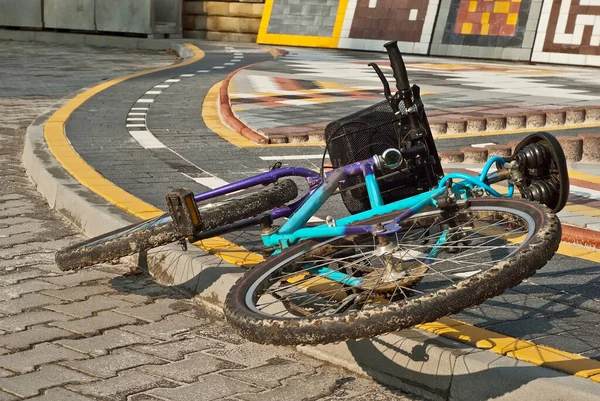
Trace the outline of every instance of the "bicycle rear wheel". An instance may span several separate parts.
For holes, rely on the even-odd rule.
[[[113,260],[177,241],[182,238],[177,232],[169,214],[167,213],[151,219],[130,225],[76,244],[63,248],[56,253],[55,259],[58,266],[63,271],[75,269]],[[204,228],[209,230],[230,225],[237,221],[251,217],[285,204],[298,196],[298,190],[296,185],[291,179],[285,179],[256,192],[244,193],[236,197],[217,202],[198,206]]]
[[[381,238],[368,234],[342,236],[323,240],[311,240],[287,249],[250,270],[233,286],[226,299],[225,314],[230,323],[245,337],[255,342],[285,345],[298,344],[321,344],[373,336],[432,321],[480,303],[516,285],[539,269],[552,257],[560,242],[560,222],[539,204],[519,199],[474,199],[468,208],[450,212],[437,210],[423,212],[404,221],[401,231]],[[398,212],[356,223],[361,224],[385,224],[397,216]]]

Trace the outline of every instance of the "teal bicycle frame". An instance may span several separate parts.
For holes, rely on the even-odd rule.
[[[318,238],[334,238],[347,235],[370,233],[375,236],[391,234],[401,229],[400,223],[428,206],[438,207],[436,199],[449,191],[447,183],[451,180],[461,180],[449,186],[456,199],[467,199],[475,188],[483,189],[492,196],[500,197],[504,196],[489,186],[492,183],[502,181],[496,172],[489,174],[490,167],[496,163],[502,168],[506,161],[498,156],[490,157],[478,178],[464,173],[449,173],[440,180],[437,188],[415,196],[384,205],[374,172],[381,162],[381,158],[376,156],[369,159],[336,169],[329,176],[322,184],[275,233],[263,235],[262,239],[265,246],[274,248],[276,253],[303,240]],[[330,225],[325,224],[314,227],[304,227],[307,222],[333,193],[343,178],[360,174],[364,176],[369,199],[371,204],[371,209],[336,221]],[[319,265],[313,268],[309,266],[303,267],[312,274],[353,287],[359,287],[364,280]],[[397,211],[403,211],[399,216],[383,227],[374,225],[353,225],[353,223]],[[424,259],[423,264],[430,264],[437,256],[447,237],[446,229]],[[509,181],[507,197],[514,195],[514,185]]]
[[[407,198],[384,205],[374,172],[380,162],[379,156],[374,157],[335,169],[323,183],[295,212],[275,233],[263,235],[262,239],[265,246],[275,248],[278,252],[301,241],[316,238],[326,238],[357,234],[371,233],[376,236],[384,235],[398,230],[402,221],[429,206],[437,207],[436,199],[448,191],[447,184],[448,180],[461,180],[451,185],[451,191],[456,195],[457,199],[467,199],[470,193],[476,188],[482,189],[492,196],[504,197],[489,185],[499,180],[496,173],[489,174],[490,169],[495,162],[502,168],[506,162],[502,157],[496,156],[489,159],[478,177],[456,172],[445,175],[439,182],[438,188]],[[324,224],[314,227],[304,227],[308,221],[334,192],[337,188],[340,181],[349,176],[355,176],[360,174],[364,176],[369,199],[372,209],[337,220],[333,225]],[[404,211],[390,223],[385,226],[385,230],[371,225],[352,225],[356,222],[396,211]],[[507,198],[514,194],[514,185],[509,182]]]

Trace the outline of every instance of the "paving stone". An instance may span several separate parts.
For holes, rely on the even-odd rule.
[[[269,364],[247,369],[224,372],[221,373],[222,375],[246,382],[255,384],[267,388],[273,388],[281,386],[283,380],[295,376],[312,373],[313,369],[303,365],[279,358],[273,358]]]
[[[44,294],[55,297],[61,299],[71,301],[79,301],[84,300],[94,295],[109,293],[116,291],[109,286],[105,284],[99,284],[101,285],[84,286],[74,287],[57,290],[53,290],[43,291],[43,295]]]
[[[0,336],[0,345],[12,349],[21,349],[28,348],[35,344],[41,343],[74,336],[75,335],[71,332],[54,327],[48,327],[40,325],[31,327],[27,330]]]
[[[209,355],[199,352],[193,354],[187,355],[184,360],[163,365],[157,366],[147,366],[137,369],[144,372],[177,381],[191,383],[195,382],[198,377],[205,374],[227,369],[241,369],[245,366],[216,358]]]
[[[150,355],[137,352],[126,349],[117,349],[108,355],[86,360],[63,362],[61,365],[73,368],[86,374],[102,378],[108,378],[117,376],[118,372],[128,369],[144,365],[149,365],[162,364],[167,362],[163,360]]]
[[[177,301],[170,299],[158,299],[153,303],[145,305],[116,309],[114,312],[137,318],[138,319],[150,322],[156,322],[163,319],[166,316],[174,314],[184,310],[188,310],[192,308],[191,304]]]
[[[26,327],[34,325],[71,319],[69,316],[49,311],[33,311],[11,316],[0,318],[0,329],[6,330],[8,332],[13,332],[25,330]]]
[[[212,374],[199,378],[197,382],[191,385],[179,387],[171,389],[152,389],[146,393],[171,401],[208,401],[225,398],[236,394],[261,391],[263,389],[215,374]],[[285,397],[281,399],[294,399]]]
[[[336,378],[328,375],[314,374],[316,375],[302,376],[286,380],[283,385],[274,389],[258,394],[242,394],[235,396],[240,399],[247,401],[278,401],[283,399],[304,400],[312,400],[321,398],[331,394],[337,386]]]
[[[185,355],[202,350],[220,348],[224,345],[215,341],[203,338],[196,337],[171,342],[162,342],[158,344],[135,346],[132,348],[137,351],[147,353],[165,359],[172,361],[182,360]]]
[[[19,398],[13,395],[0,390],[0,401],[9,401],[18,400]]]
[[[69,303],[70,304],[54,305],[48,306],[44,309],[48,309],[68,315],[82,318],[91,316],[101,311],[118,308],[131,305],[131,303],[115,298],[104,296],[93,296],[84,301]]]
[[[61,288],[60,286],[39,280],[27,280],[18,284],[5,287],[0,287],[0,300],[8,300],[17,298],[24,294],[44,290],[56,289]]]
[[[41,270],[35,269],[29,269],[27,270],[19,271],[6,274],[0,274],[0,284],[15,284],[23,280],[31,278],[36,278],[41,277],[48,274],[48,273]]]
[[[68,383],[74,383],[87,382],[95,380],[89,376],[55,365],[43,365],[38,371],[10,377],[6,378],[0,378],[0,387],[6,391],[17,395],[22,398],[35,396],[43,389],[58,386],[62,386]]]
[[[57,343],[71,349],[81,352],[96,356],[106,355],[110,350],[135,344],[144,344],[153,343],[153,340],[131,333],[116,329],[114,330],[109,330],[98,336],[75,340],[60,340]]]
[[[172,315],[161,321],[143,325],[131,326],[126,326],[121,329],[145,336],[163,340],[168,340],[173,338],[173,337],[186,332],[195,327],[199,326],[202,323],[199,320],[179,315]]]
[[[295,353],[291,348],[271,346],[246,342],[240,345],[227,345],[225,348],[216,350],[212,349],[205,352],[223,359],[251,367],[253,367],[265,365],[271,359],[277,357],[284,357]],[[251,363],[249,366],[249,360]]]
[[[77,385],[69,385],[68,388],[82,394],[116,401],[125,399],[129,395],[145,391],[157,387],[172,387],[177,385],[177,384],[158,377],[144,374],[140,372],[132,371],[128,371],[118,376],[97,382]]]
[[[5,301],[0,302],[0,312],[3,312],[7,314],[14,314],[21,313],[23,310],[51,304],[60,304],[61,301],[53,297],[52,297],[38,293],[29,293],[21,296],[21,297]]]
[[[137,394],[130,397],[128,401],[163,401],[163,399],[161,399],[145,394],[141,393],[143,394]]]
[[[152,301],[152,298],[148,296],[144,295],[135,294],[119,293],[113,293],[111,294],[106,294],[106,297],[107,296],[136,304],[141,304],[148,303]]]
[[[97,399],[87,397],[59,387],[47,390],[43,395],[28,399],[28,401],[94,401]]]
[[[111,329],[130,324],[137,323],[136,319],[109,311],[102,312],[99,312],[96,316],[64,322],[53,323],[54,326],[80,334],[93,334],[107,329]]]
[[[73,360],[86,358],[86,355],[78,352],[67,349],[58,345],[45,343],[36,346],[32,349],[3,356],[0,362],[0,366],[15,371],[23,373],[33,371],[35,367],[48,363],[66,360]]]
[[[90,269],[86,270],[79,270],[72,273],[63,273],[63,275],[54,277],[45,277],[41,279],[54,284],[60,285],[66,287],[71,287],[78,286],[85,282],[92,281],[109,278],[116,276],[116,274],[113,274],[94,269]]]

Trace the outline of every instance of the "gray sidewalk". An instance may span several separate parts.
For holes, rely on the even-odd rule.
[[[387,389],[366,378],[304,356],[289,348],[258,346],[233,335],[220,317],[195,305],[189,293],[177,287],[162,287],[145,275],[123,276],[129,269],[122,265],[107,265],[70,274],[60,273],[53,262],[55,250],[82,237],[60,215],[50,210],[29,180],[20,161],[25,129],[36,117],[57,101],[82,87],[133,71],[173,63],[174,57],[156,52],[133,52],[123,50],[0,42],[3,61],[0,65],[0,400],[34,399],[47,401],[120,400],[144,401],[159,400],[261,400],[265,399],[374,400],[420,399]]]

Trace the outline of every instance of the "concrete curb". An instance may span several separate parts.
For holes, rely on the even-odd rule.
[[[231,107],[228,91],[230,81],[235,74],[240,71],[255,64],[251,64],[247,66],[239,68],[227,75],[227,76],[223,81],[219,93],[219,102],[218,102],[220,109],[219,111],[224,123],[233,130],[251,141],[258,144],[268,144],[270,139],[255,131],[236,117]]]
[[[297,347],[300,351],[370,376],[390,385],[418,393],[432,399],[455,399],[474,400],[502,396],[506,400],[532,399],[532,395],[546,394],[566,399],[574,396],[579,400],[597,400],[598,385],[586,380],[478,349],[416,330],[408,330],[367,340],[315,347]],[[90,236],[125,225],[133,219],[74,180],[58,163],[46,147],[43,135],[44,123],[53,110],[41,116],[28,128],[23,158],[27,172],[52,207],[62,213]],[[182,286],[198,292],[201,300],[212,305],[222,305],[229,287],[243,274],[243,269],[232,266],[193,247],[187,252],[182,252],[175,244],[129,260],[145,263],[157,279],[165,283]]]
[[[579,163],[600,163],[600,128],[598,133],[581,133],[576,136],[560,136],[556,137],[563,148],[568,164]],[[491,155],[508,156],[512,154],[515,147],[519,142],[512,141],[507,144],[486,145],[485,147],[464,147],[457,151],[442,151],[438,152],[442,163],[484,163]]]

